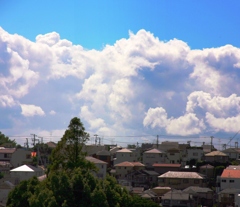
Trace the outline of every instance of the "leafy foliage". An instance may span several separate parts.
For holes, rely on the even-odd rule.
[[[35,177],[27,181],[23,181],[9,194],[7,204],[8,207],[16,207],[20,206],[29,207],[77,207],[81,206],[90,207],[124,207],[128,206],[137,207],[144,206],[149,207],[159,206],[153,202],[143,199],[137,196],[132,197],[125,188],[121,187],[114,178],[108,175],[105,180],[97,179],[92,173],[93,166],[85,160],[85,156],[82,150],[82,146],[88,139],[88,134],[83,130],[85,130],[79,118],[73,118],[61,141],[60,141],[55,150],[53,150],[51,157],[53,162],[49,170],[47,178],[41,182]]]
[[[17,145],[16,141],[14,140],[12,140],[8,137],[1,133],[1,130],[0,132],[0,145],[7,143],[9,143],[13,146],[11,147],[16,147]]]

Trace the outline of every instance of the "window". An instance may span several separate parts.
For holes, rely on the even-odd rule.
[[[189,183],[189,180],[187,179],[183,179],[183,183]]]
[[[194,184],[199,184],[199,180],[194,180]]]
[[[234,183],[234,180],[231,180],[228,182],[233,183]]]
[[[31,159],[31,154],[27,154],[26,157],[26,159]]]
[[[11,154],[9,154],[5,153],[4,156],[4,158],[11,158]]]
[[[223,183],[226,183],[226,180],[222,180]]]
[[[198,156],[198,153],[194,152],[193,155],[194,156]]]

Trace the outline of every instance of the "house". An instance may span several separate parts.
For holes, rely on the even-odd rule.
[[[237,206],[236,204],[239,198],[238,197],[239,193],[240,195],[240,189],[238,188],[227,188],[223,190],[218,193],[218,205],[219,207],[232,206]]]
[[[127,174],[128,174],[133,171],[140,170],[141,170],[145,169],[145,165],[141,164],[143,163],[137,162],[131,162],[127,161],[119,163],[114,166],[115,168],[115,176],[116,178],[122,180],[120,179],[127,180]]]
[[[201,147],[203,148],[204,154],[210,153],[210,152],[218,150],[212,145],[208,145],[204,143],[206,142],[203,142],[203,145]]]
[[[238,168],[228,168],[224,169],[220,177],[220,191],[228,188],[236,188],[236,189],[240,188],[240,169]]]
[[[163,174],[159,176],[158,177],[158,182],[159,186],[166,187],[170,187],[176,189],[184,189],[191,186],[195,186],[206,187],[205,177],[202,175],[198,173],[194,172],[174,172],[170,171],[168,172]]]
[[[124,162],[124,161],[135,162],[137,161],[137,154],[136,154],[132,151],[128,149],[124,148],[122,149],[117,151],[116,154],[116,159],[114,161],[114,165],[116,165],[116,164]]]
[[[213,178],[214,176],[214,166],[213,166],[209,164],[205,164],[207,165],[203,165],[199,167],[199,173],[203,174],[204,175],[208,178]]]
[[[222,151],[222,152],[229,156],[230,160],[231,159],[237,160],[240,159],[240,149],[238,148],[229,148]]]
[[[162,199],[162,206],[165,207],[195,207],[193,198],[192,198],[190,194],[182,191],[180,190],[171,190],[162,196],[161,201]]]
[[[9,164],[12,156],[12,155],[16,150],[16,148],[8,148],[0,147],[0,161],[9,162]]]
[[[211,152],[210,152],[204,155],[204,160],[207,162],[212,162],[227,163],[229,160],[229,156],[226,154],[220,151],[213,151]]]
[[[140,196],[143,198],[151,200],[155,202],[156,203],[160,203],[160,200],[157,194],[153,191],[149,189],[144,191],[143,191]]]
[[[13,184],[17,185],[20,181],[24,180],[27,180],[35,176],[37,177],[43,175],[44,173],[43,169],[29,165],[23,165],[21,166],[20,166],[11,170],[10,171],[10,176],[15,180]]]
[[[100,151],[105,150],[105,146],[99,145],[83,145],[82,151],[86,153],[87,156],[91,156],[95,154]]]
[[[214,196],[213,198],[214,193],[212,189],[205,187],[191,186],[187,188],[182,191],[188,193],[191,195],[192,195],[193,200],[195,200],[198,207],[201,203],[202,206],[213,206],[214,202],[215,204]]]
[[[97,159],[98,159],[107,163],[107,167],[110,167],[111,165],[111,155],[109,151],[106,150],[102,150],[98,152],[94,155],[92,156],[95,157]]]
[[[182,159],[184,161],[184,165],[188,164],[187,163],[191,164],[192,163],[188,163],[194,160],[195,164],[193,165],[196,165],[196,162],[201,161],[203,157],[204,154],[203,149],[202,147],[187,147],[186,150],[185,158],[184,156]]]
[[[179,149],[173,148],[172,149],[168,149],[166,152],[167,158],[166,162],[169,163],[175,164],[176,163],[181,163],[181,153]]]
[[[166,153],[157,149],[150,149],[152,150],[145,151],[143,154],[143,164],[147,166],[151,166],[155,163],[165,163],[166,161]]]
[[[155,163],[151,166],[153,166],[154,170],[155,171],[161,175],[169,171],[180,171],[181,169],[181,164],[167,164],[159,163]]]
[[[157,172],[148,170],[136,170],[127,174],[126,179],[130,182],[133,187],[140,187],[149,188],[153,186],[157,186],[158,182],[158,178],[159,174]]]
[[[21,149],[16,149],[13,153],[10,160],[11,165],[15,168],[22,165],[27,164],[31,165],[32,163],[31,151],[28,150],[24,148],[19,148]]]
[[[161,197],[168,192],[172,190],[171,189],[170,187],[162,187],[158,186],[153,188],[152,187],[152,191],[153,191],[160,197]]]
[[[107,170],[107,163],[105,162],[90,156],[86,156],[85,158],[90,162],[94,163],[98,170],[96,173],[93,174],[98,178],[103,178],[103,180],[106,176]]]
[[[12,183],[6,180],[2,179],[0,181],[0,207],[1,205],[6,206],[7,201],[9,192],[15,187]]]
[[[163,142],[162,143],[158,145],[157,149],[161,150],[162,151],[166,151],[170,149],[179,149],[179,144],[180,143],[176,142],[165,141]]]

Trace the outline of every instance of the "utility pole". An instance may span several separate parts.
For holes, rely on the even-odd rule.
[[[27,149],[29,149],[28,138],[26,138],[26,142],[25,145]]]
[[[97,145],[97,139],[98,135],[97,134],[93,135],[95,136],[95,145]]]
[[[159,135],[157,135],[157,150],[159,146]]]
[[[34,148],[35,147],[36,137],[38,135],[34,134],[30,134],[33,135],[33,140],[32,138],[33,144]]]
[[[211,136],[210,139],[211,137],[211,152],[213,148],[213,138],[215,137]]]

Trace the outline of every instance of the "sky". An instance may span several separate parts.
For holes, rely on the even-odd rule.
[[[94,143],[94,134],[101,138],[101,143],[123,145],[150,142],[156,142],[157,134],[160,141],[178,141],[183,144],[190,140],[193,145],[200,145],[204,142],[210,143],[212,135],[215,144],[220,148],[224,143],[231,147],[239,140],[240,119],[240,2],[236,0],[230,1],[192,1],[188,0],[178,1],[162,1],[158,0],[144,1],[90,1],[71,1],[0,0],[0,131],[22,145],[35,134],[46,142],[60,140],[72,117],[79,117],[90,135],[90,143]]]

